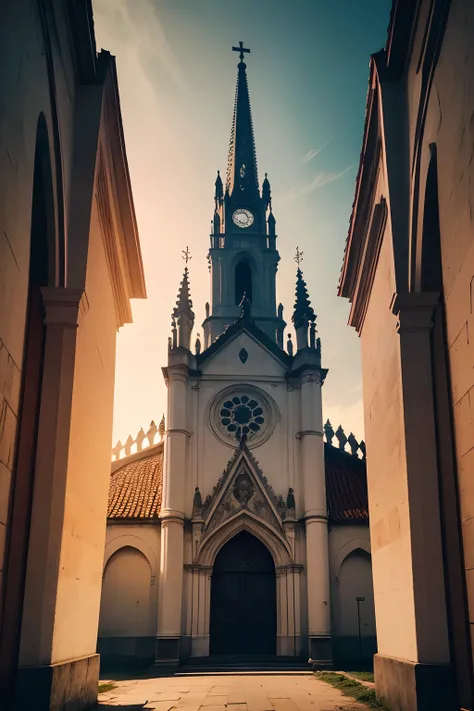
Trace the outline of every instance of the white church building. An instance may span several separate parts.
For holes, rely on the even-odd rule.
[[[153,662],[168,665],[244,655],[312,661],[316,668],[332,667],[334,659],[371,657],[376,648],[363,443],[337,429],[338,447],[331,444],[335,434],[328,422],[323,428],[321,390],[328,371],[322,366],[320,340],[316,337],[315,316],[299,264],[296,277],[296,299],[292,320],[296,338],[284,340],[283,307],[276,302],[276,276],[279,257],[269,181],[266,175],[260,191],[245,62],[241,43],[234,112],[226,178],[216,180],[213,225],[209,251],[211,300],[206,306],[203,343],[193,335],[194,318],[187,265],[173,312],[167,364],[162,370],[168,390],[167,416],[159,428],[160,441],[155,444],[156,426],[128,440],[123,451],[119,442],[112,468],[98,649],[105,663]]]

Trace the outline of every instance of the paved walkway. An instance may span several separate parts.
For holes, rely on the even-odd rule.
[[[254,674],[238,675],[207,675],[126,680],[116,682],[116,688],[99,696],[99,704],[98,709],[116,711],[116,707],[165,711],[332,711],[340,710],[353,711],[367,709],[364,705],[358,704],[329,685],[315,678],[313,674],[276,674],[267,675]]]

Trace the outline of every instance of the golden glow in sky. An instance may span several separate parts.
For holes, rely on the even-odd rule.
[[[230,49],[242,39],[252,52],[246,56],[260,183],[267,171],[272,187],[273,208],[277,223],[277,247],[281,256],[277,280],[277,299],[285,305],[284,319],[290,324],[294,300],[296,266],[293,259],[297,244],[304,253],[303,270],[322,343],[323,366],[330,369],[323,390],[324,418],[363,439],[361,375],[358,335],[347,326],[348,302],[335,296],[349,221],[362,136],[369,55],[384,44],[391,0],[293,0],[239,0],[93,0],[97,46],[116,55],[124,130],[149,299],[132,303],[134,323],[121,329],[118,337],[114,424],[114,442],[158,422],[166,408],[166,390],[160,368],[166,364],[170,319],[184,265],[180,253],[188,244],[193,257],[189,264],[191,292],[196,320],[192,343],[204,318],[204,303],[210,299],[207,254],[217,168],[225,175],[235,89],[237,56]]]

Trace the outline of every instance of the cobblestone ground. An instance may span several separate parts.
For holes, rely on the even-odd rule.
[[[355,711],[368,708],[355,702],[327,684],[316,679],[313,674],[274,674],[269,675],[250,674],[240,675],[203,675],[159,678],[133,679],[114,682],[116,686],[113,690],[99,695],[99,704],[95,707],[96,711],[105,711],[110,707],[111,711],[116,711],[116,706],[130,710],[139,709],[159,711]]]

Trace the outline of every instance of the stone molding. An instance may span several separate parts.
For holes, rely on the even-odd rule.
[[[44,308],[45,308],[45,318],[44,322],[46,326],[60,326],[64,328],[77,328],[82,317],[86,315],[90,307],[85,290],[65,287],[42,287],[41,290]]]
[[[434,312],[439,300],[440,294],[436,292],[409,292],[404,293],[394,293],[390,306],[392,313],[398,317],[396,328],[398,333],[402,333],[415,332],[425,330],[431,330],[433,323]]]

